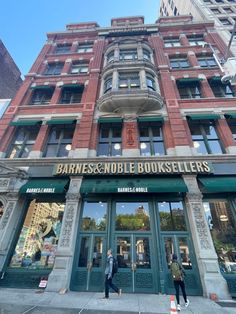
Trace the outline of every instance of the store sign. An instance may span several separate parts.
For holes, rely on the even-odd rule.
[[[26,193],[55,193],[55,188],[27,188],[26,191]]]
[[[179,162],[175,161],[165,162],[153,162],[94,162],[72,163],[62,163],[55,165],[53,174],[58,176],[73,175],[118,175],[130,175],[135,174],[139,175],[158,174],[162,175],[169,174],[199,174],[197,173],[206,174],[212,172],[211,165],[206,161],[199,161]]]
[[[118,187],[117,190],[118,193],[131,193],[129,192],[134,193],[146,193],[148,192],[148,188],[146,187]]]

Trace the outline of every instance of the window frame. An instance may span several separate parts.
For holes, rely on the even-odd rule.
[[[78,46],[77,53],[92,53],[93,51],[93,43],[86,43],[88,44],[84,43],[80,43]]]
[[[64,64],[63,62],[56,62],[52,63],[48,63],[46,68],[43,74],[44,75],[48,76],[61,75],[61,74]]]
[[[173,70],[176,69],[181,69],[190,68],[190,64],[187,57],[186,58],[182,57],[178,58],[172,58],[168,59],[170,60],[170,65]]]
[[[56,48],[55,46],[54,54],[67,54],[71,52],[71,50],[72,44],[57,44]],[[64,47],[64,51],[63,49]]]
[[[180,99],[199,99],[203,98],[202,95],[200,82],[199,81],[195,81],[195,85],[194,82],[184,83],[178,83],[178,80],[177,82],[177,86],[179,94]],[[194,91],[193,89],[195,89],[195,93]]]
[[[179,38],[177,37],[171,38],[165,37],[167,38],[163,38],[164,43],[164,47],[167,48],[176,47],[180,47],[182,46]]]
[[[222,84],[220,80],[216,82],[211,81],[211,79],[208,80],[208,81],[213,93],[216,98],[234,98],[235,96],[236,95],[234,90],[232,89],[231,84]]]
[[[33,91],[30,101],[30,105],[45,105],[49,104],[52,98],[55,88],[53,87],[54,88],[42,89],[39,88],[34,90]]]
[[[214,57],[212,56],[199,56],[197,57],[198,63],[199,64],[201,68],[213,68],[218,67],[218,65]],[[211,61],[214,61],[214,66],[213,63],[211,65]],[[203,65],[204,61],[205,63],[205,65]],[[202,65],[201,63],[202,62]]]
[[[122,156],[122,130],[123,124],[119,122],[115,122],[117,123],[100,123],[99,128],[99,132],[97,150],[97,157],[111,157]],[[108,153],[107,155],[101,154],[100,153],[102,144],[107,144],[108,146]],[[119,144],[120,146],[120,154],[114,155],[113,152],[113,146],[115,146],[115,144]],[[108,129],[108,137],[104,138],[102,137],[102,133],[103,129]],[[114,129],[115,131],[120,130],[120,137],[114,137],[113,135],[114,133]]]
[[[138,123],[139,137],[139,145],[140,155],[143,156],[162,156],[166,155],[166,152],[163,134],[163,127],[162,122],[140,122]],[[142,152],[141,145],[144,143],[148,143],[150,148],[150,154],[142,154]],[[162,146],[164,154],[155,151],[155,144],[158,144]],[[148,130],[148,137],[141,137],[141,129],[142,127]],[[159,129],[160,136],[158,137],[156,137],[152,134],[154,134],[154,128]]]

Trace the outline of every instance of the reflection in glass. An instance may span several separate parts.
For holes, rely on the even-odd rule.
[[[4,206],[2,202],[0,200],[0,220],[3,215],[4,210]]]
[[[103,243],[103,238],[99,237],[95,237],[93,252],[93,259],[92,266],[95,267],[101,267],[102,265],[102,259]]]
[[[84,236],[83,238],[82,236],[81,242],[80,251],[78,267],[87,267],[88,260],[89,248],[89,237]]]
[[[182,267],[186,269],[192,269],[192,265],[189,254],[189,249],[188,245],[187,238],[179,238],[179,246],[181,258],[182,263]]]
[[[107,204],[102,202],[85,202],[84,205],[83,209],[82,224],[82,230],[87,231],[104,231],[106,230],[107,218]]]
[[[150,230],[150,218],[149,214],[148,203],[138,203],[124,202],[120,203],[119,201],[116,206],[116,230],[129,231],[143,231]]]
[[[143,238],[139,237],[141,238],[136,238],[136,264],[137,268],[151,268],[150,251],[149,243],[149,239],[147,238]]]
[[[170,237],[166,237],[164,239],[165,249],[166,261],[169,269],[170,267],[170,266],[172,259],[172,255],[174,254],[174,250],[173,239]]]
[[[204,207],[206,217],[218,258],[219,265],[222,272],[227,273],[236,274],[236,227],[232,212],[229,203],[226,201],[216,201],[212,200],[212,201],[202,203]]]
[[[186,225],[183,206],[182,202],[159,202],[158,205],[160,218],[160,222],[161,230],[164,231],[185,231],[186,229]]]
[[[117,240],[117,255],[118,267],[121,268],[130,268],[131,266],[131,248],[130,237],[118,237]]]
[[[64,204],[58,203],[37,203],[34,199],[30,204],[15,250],[10,263],[10,267],[19,268],[23,267],[30,269],[35,269],[52,268],[54,263],[57,247],[61,229],[62,219],[64,211]]]

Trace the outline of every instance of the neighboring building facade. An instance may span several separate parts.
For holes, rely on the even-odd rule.
[[[236,18],[236,0],[184,0],[186,1],[178,0],[161,0],[160,7],[160,16],[184,15],[188,14],[192,15],[194,19],[206,21],[207,20],[215,20],[215,27],[224,41],[227,47],[230,40],[233,29],[235,24]],[[234,55],[236,55],[236,41],[233,39],[231,46],[231,50]]]
[[[1,40],[0,41],[0,99],[9,99],[14,97],[17,91],[21,85],[22,83],[21,74],[13,59],[12,58]]]
[[[95,23],[69,24],[65,32],[49,33],[47,41],[14,99],[1,120],[0,129],[1,174],[0,181],[0,265],[2,273],[0,286],[15,287],[37,287],[41,278],[48,277],[48,291],[57,291],[62,288],[78,291],[102,291],[106,249],[112,247],[119,262],[119,271],[115,279],[124,292],[173,293],[174,289],[169,270],[172,253],[176,253],[187,273],[186,282],[188,294],[208,296],[214,292],[222,299],[236,294],[235,280],[236,254],[235,232],[236,172],[236,126],[235,89],[229,85],[221,85],[222,74],[208,46],[203,47],[202,42],[211,43],[223,55],[226,47],[211,22],[196,22],[189,16],[168,18],[160,18],[156,24],[145,25],[143,17],[132,17],[113,19],[111,27],[101,28]]]

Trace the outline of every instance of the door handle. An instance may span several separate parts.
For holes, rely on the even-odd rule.
[[[92,267],[92,262],[90,260],[87,264],[87,267],[88,271],[91,271]]]
[[[136,271],[137,266],[136,263],[133,262],[132,265],[132,271]]]

